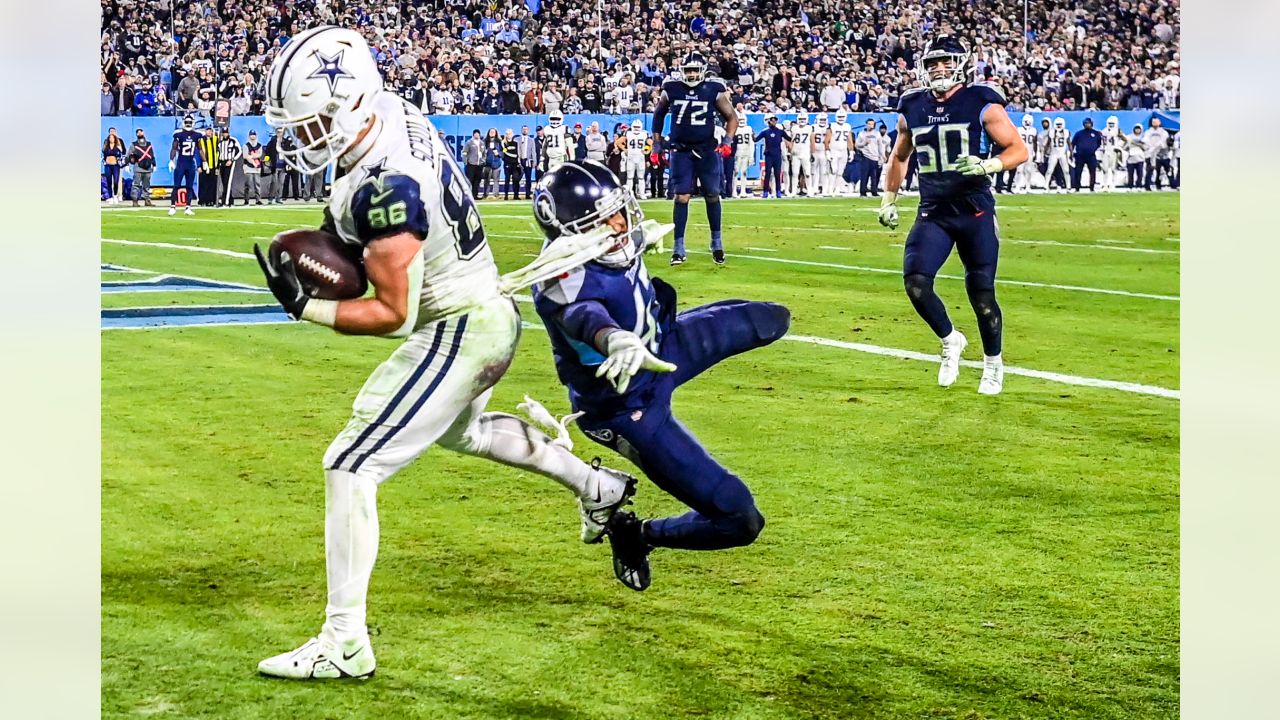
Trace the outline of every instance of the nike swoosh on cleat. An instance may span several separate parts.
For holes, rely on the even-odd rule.
[[[361,652],[363,648],[357,648],[352,654],[342,653],[342,657],[344,661],[348,661],[354,657]]]

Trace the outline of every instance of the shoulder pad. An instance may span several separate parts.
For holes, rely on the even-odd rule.
[[[922,93],[926,92],[928,88],[914,88],[906,92],[900,97],[897,108],[898,112],[902,112],[909,102],[914,102],[916,98],[920,97]]]
[[[358,240],[365,245],[377,238],[406,231],[425,237],[428,229],[428,219],[420,197],[420,185],[408,176],[387,170],[376,179],[370,178],[357,188],[352,197],[351,212]]]
[[[1001,89],[997,85],[985,82],[976,82],[971,85],[986,102],[994,102],[1003,105],[1008,103]]]
[[[727,83],[723,80],[717,77],[706,77],[703,81],[704,84],[716,88],[717,92],[727,92],[728,88]]]
[[[542,282],[534,286],[535,299],[540,302],[545,302],[559,306],[568,305],[580,299],[581,292],[586,278],[586,272],[584,267],[579,267],[557,278]]]

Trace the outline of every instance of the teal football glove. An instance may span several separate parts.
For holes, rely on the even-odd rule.
[[[896,206],[897,193],[886,191],[882,198],[881,206],[878,215],[878,219],[881,225],[892,229],[896,229],[899,223],[899,218]]]
[[[991,158],[984,160],[972,155],[961,156],[955,168],[961,175],[974,176],[982,176],[993,175],[1000,172],[1004,169],[1002,161],[998,158]]]

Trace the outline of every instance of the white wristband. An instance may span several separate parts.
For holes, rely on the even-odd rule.
[[[338,301],[331,300],[311,299],[305,304],[300,319],[330,327],[335,325],[338,305]]]

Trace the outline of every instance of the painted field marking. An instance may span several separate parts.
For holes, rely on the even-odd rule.
[[[836,251],[847,251],[851,249],[847,247],[833,246],[829,246],[823,245],[821,246],[817,246],[817,249],[831,250]]]
[[[745,247],[746,250],[766,252],[775,253],[779,250],[774,249],[759,247]]]
[[[105,243],[133,246],[153,247],[197,252],[241,258],[251,259],[255,257],[252,253],[242,252],[218,248],[162,242],[139,241],[103,238],[100,240]]]

